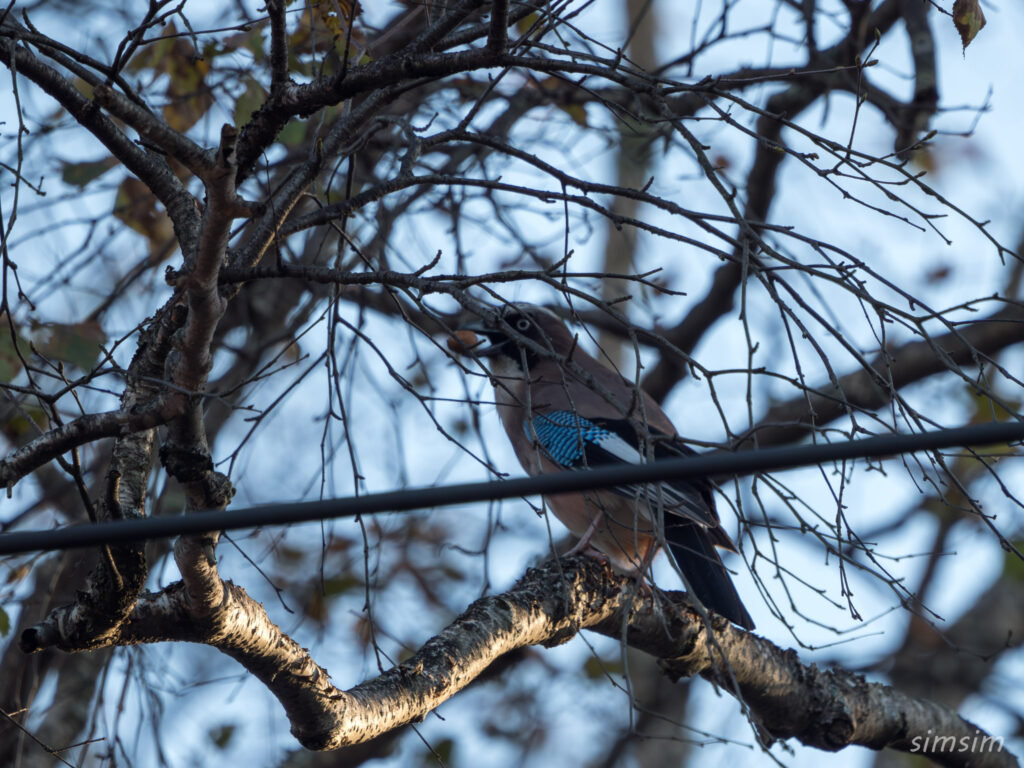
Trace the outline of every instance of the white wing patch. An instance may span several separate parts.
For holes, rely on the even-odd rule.
[[[631,445],[614,432],[604,430],[604,434],[599,439],[595,441],[596,445],[625,463],[638,464],[644,463],[643,457],[635,447]]]
[[[566,409],[535,416],[532,420],[524,419],[523,426],[527,437],[531,442],[535,441],[554,462],[567,469],[580,469],[613,463],[640,464],[646,463],[645,455],[616,432]],[[660,483],[656,485],[632,484],[617,487],[611,490],[621,495],[645,500],[647,504],[684,516],[703,526],[713,525],[714,521],[709,516],[706,503],[699,491],[686,485],[676,486],[670,483]]]
[[[643,458],[636,448],[623,439],[616,433],[570,411],[555,411],[524,420],[524,429],[528,438],[532,441],[536,440],[556,463],[568,468],[577,468],[589,465],[588,452],[592,454],[596,447],[617,461],[633,464],[643,463]]]

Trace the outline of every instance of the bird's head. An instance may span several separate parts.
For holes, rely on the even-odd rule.
[[[474,346],[465,343],[469,338],[459,337],[463,347],[472,347],[473,353],[480,357],[491,358],[498,362],[505,357],[520,366],[524,358],[531,368],[540,358],[553,356],[566,358],[573,350],[575,339],[561,319],[548,309],[524,303],[510,303],[495,308],[492,314],[476,321],[461,325],[460,331],[468,331],[485,340],[487,345]]]

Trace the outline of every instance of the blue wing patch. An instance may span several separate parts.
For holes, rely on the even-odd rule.
[[[642,458],[636,448],[631,446],[616,433],[570,411],[555,411],[524,420],[524,430],[531,441],[536,440],[550,458],[563,467],[570,468],[619,461],[630,463],[640,463]]]
[[[551,460],[565,469],[580,469],[618,463],[640,464],[646,460],[637,447],[622,436],[634,431],[626,421],[608,422],[608,426],[588,419],[568,410],[559,410],[524,419],[523,425],[527,438],[538,445]],[[645,499],[649,503],[686,517],[703,526],[717,526],[713,510],[713,502],[703,496],[699,488],[692,483],[675,484],[668,482],[654,485],[624,485],[610,489],[615,493],[633,499]],[[682,455],[678,450],[660,456],[663,450],[655,447],[656,459]]]

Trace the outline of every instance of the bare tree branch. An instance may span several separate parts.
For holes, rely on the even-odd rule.
[[[532,663],[559,664],[525,647],[563,642],[587,627],[653,654],[672,676],[703,676],[739,700],[762,750],[787,737],[825,750],[889,746],[957,766],[966,753],[926,739],[990,738],[915,688],[915,659],[927,645],[940,667],[954,650],[985,652],[1019,617],[988,616],[979,647],[960,624],[948,634],[951,652],[917,641],[933,628],[914,618],[888,687],[836,669],[825,673],[772,644],[706,617],[675,596],[670,605],[586,560],[549,562],[504,594],[482,599],[405,663],[346,692],[335,688],[311,654],[272,622],[260,603],[221,576],[216,523],[239,483],[256,504],[270,493],[286,503],[423,483],[422,472],[506,471],[486,430],[480,372],[445,349],[462,309],[479,314],[516,300],[539,302],[576,325],[583,348],[610,341],[658,400],[679,388],[721,447],[790,443],[845,417],[853,431],[917,431],[952,420],[1021,420],[1015,360],[999,356],[1022,340],[1021,261],[971,208],[922,175],[932,134],[971,133],[939,96],[941,40],[929,27],[930,4],[914,0],[824,4],[782,0],[766,10],[726,1],[664,12],[675,24],[663,66],[637,27],[608,30],[601,3],[455,0],[365,11],[350,1],[302,6],[269,0],[264,9],[155,0],[130,12],[83,0],[73,45],[38,31],[66,28],[65,2],[35,0],[17,23],[15,4],[0,12],[0,57],[10,73],[12,113],[0,168],[13,181],[0,202],[0,441],[0,485],[12,490],[4,530],[90,519],[105,521],[181,512],[190,530],[173,548],[181,581],[148,595],[142,591],[169,551],[109,545],[60,585],[60,608],[18,616],[17,643],[33,656],[34,676],[0,687],[0,708],[40,741],[41,756],[91,737],[87,705],[31,712],[33,682],[55,673],[58,691],[109,694],[96,656],[80,667],[56,653],[170,640],[204,642],[235,658],[280,701],[301,744],[320,750],[399,733],[517,650]],[[993,508],[1019,501],[1004,462],[939,454],[906,461],[906,484],[931,487],[926,506],[878,526],[879,541],[863,537],[846,488],[868,474],[843,463],[805,497],[764,476],[721,495],[736,507],[744,552],[771,612],[800,644],[825,621],[790,590],[796,586],[859,617],[850,569],[927,615],[928,585],[951,572],[951,530],[982,520],[1008,558],[1020,557],[1012,530],[997,529]],[[464,609],[464,596],[489,594],[491,543],[510,521],[480,514],[478,534],[439,513],[397,530],[364,515],[354,536],[325,523],[320,541],[268,531],[234,545],[295,615],[324,638],[352,629],[379,665]],[[823,195],[875,221],[963,248],[965,228],[994,262],[966,296],[935,266],[921,279],[881,257],[886,235],[817,226],[790,206],[782,222],[776,199],[788,183],[817,211]],[[14,558],[0,562],[0,604],[50,606],[47,567]],[[919,594],[905,586],[907,545],[892,534],[923,513],[938,520]],[[667,736],[687,748],[674,696],[604,736],[612,756],[628,744],[624,728],[665,720]],[[396,633],[388,598],[409,584],[432,615]],[[631,241],[627,266],[601,270],[592,256],[605,230]],[[940,703],[958,704],[989,680],[971,652],[952,695]],[[893,44],[910,48],[913,93],[893,85]],[[789,559],[797,546],[828,559],[829,569],[811,576]],[[926,408],[910,385],[929,377],[951,402]],[[986,765],[1016,764],[1000,745],[969,757]],[[695,284],[710,286],[682,319],[678,297]],[[1012,592],[1008,580],[982,597],[993,615]],[[18,653],[0,656],[0,679],[18,681]],[[505,736],[526,755],[551,735]],[[291,462],[281,478],[262,477],[264,456]],[[490,694],[511,702],[517,680],[508,673]],[[594,375],[568,364],[574,376],[607,398]],[[99,158],[75,156],[95,138],[106,149]],[[452,556],[482,563],[478,583]],[[638,136],[642,151],[630,161],[624,136]],[[620,0],[638,20],[651,4]],[[123,677],[126,691],[147,682],[144,672]],[[824,583],[835,560],[841,597]],[[362,610],[336,609],[348,589]],[[608,179],[608,157],[623,158],[618,178]],[[645,372],[642,352],[652,347],[661,358]],[[99,735],[124,745],[116,722]]]
[[[987,317],[971,322],[955,332],[906,344],[885,351],[872,362],[871,367],[849,373],[828,386],[816,388],[770,409],[750,432],[760,446],[784,444],[798,440],[820,427],[853,412],[871,412],[882,408],[892,402],[895,393],[913,383],[942,372],[983,365],[1001,350],[1024,341],[1024,307],[1012,303]]]
[[[122,436],[127,433],[146,430],[166,423],[176,416],[182,406],[181,401],[170,398],[141,411],[133,412],[122,410],[86,415],[48,431],[12,452],[0,462],[0,486],[10,487],[20,479],[44,464],[73,449],[104,438]]]
[[[40,60],[27,49],[17,43],[18,31],[6,20],[0,30],[0,57],[5,65],[16,68],[17,72],[29,78],[58,102],[84,127],[90,131],[121,163],[147,185],[164,205],[174,225],[176,236],[184,253],[189,253],[194,246],[198,228],[198,217],[193,199],[162,158],[145,152],[137,146],[56,70]]]
[[[479,599],[448,627],[425,643],[415,655],[381,676],[343,692],[330,684],[326,672],[269,620],[262,607],[234,585],[224,583],[221,595],[196,614],[180,582],[140,602],[111,644],[183,640],[211,645],[233,657],[266,683],[287,711],[295,737],[309,749],[333,749],[367,741],[409,722],[416,722],[471,682],[503,654],[530,645],[554,646],[568,641],[582,629],[592,629],[664,659],[666,671],[675,677],[701,675],[741,699],[772,738],[796,738],[805,744],[832,752],[855,743],[875,749],[887,747],[923,754],[944,765],[965,766],[964,756],[925,747],[925,737],[935,729],[956,739],[983,737],[990,750],[973,752],[971,765],[1016,766],[1017,761],[1000,743],[940,705],[906,696],[893,689],[842,671],[823,671],[801,664],[792,653],[714,617],[710,626],[682,596],[670,595],[671,600],[640,597],[633,579],[615,575],[591,558],[554,560],[527,573],[508,593]]]

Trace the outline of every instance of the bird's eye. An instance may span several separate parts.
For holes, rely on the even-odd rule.
[[[531,324],[529,320],[525,318],[521,318],[516,321],[514,328],[518,331],[524,333],[530,330]]]

